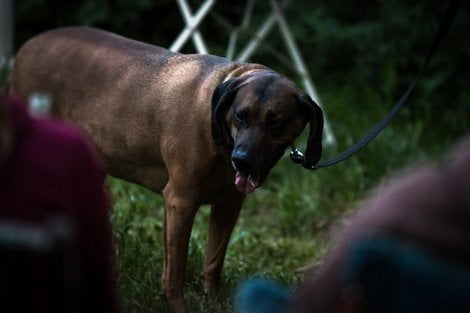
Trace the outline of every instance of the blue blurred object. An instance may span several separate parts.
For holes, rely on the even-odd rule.
[[[353,250],[351,261],[345,270],[347,279],[351,284],[357,284],[363,288],[365,297],[364,302],[363,312],[374,313],[402,313],[431,312],[436,313],[459,312],[470,312],[470,269],[467,265],[461,264],[434,254],[392,237],[380,236],[374,239],[361,241]]]
[[[241,285],[238,290],[236,299],[235,308],[235,313],[283,313],[287,312],[288,307],[290,300],[290,292],[284,288],[271,282],[259,279],[252,279],[254,280],[249,280]]]

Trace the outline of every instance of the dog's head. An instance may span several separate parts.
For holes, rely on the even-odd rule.
[[[264,180],[271,169],[281,157],[285,150],[303,130],[306,124],[310,123],[310,130],[306,152],[306,159],[309,164],[316,164],[321,157],[322,147],[323,115],[318,105],[306,94],[301,92],[287,79],[273,72],[263,72],[230,79],[222,83],[215,89],[212,100],[212,134],[214,141],[217,145],[226,145],[232,148],[231,161],[236,172],[235,185],[238,190],[245,193],[253,192]]]

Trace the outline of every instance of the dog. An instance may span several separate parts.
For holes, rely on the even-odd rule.
[[[189,241],[194,217],[201,204],[212,204],[207,246],[203,270],[204,290],[210,295],[217,291],[227,245],[246,194],[255,191],[265,180],[269,172],[287,148],[309,123],[310,128],[305,159],[315,164],[320,157],[322,149],[323,116],[320,108],[308,95],[297,89],[291,81],[263,65],[233,62],[217,56],[173,53],[166,49],[136,41],[105,31],[87,27],[68,27],[48,31],[33,38],[23,45],[17,54],[10,82],[11,92],[24,98],[34,92],[47,93],[53,100],[51,114],[75,123],[82,127],[95,144],[104,160],[108,174],[146,187],[163,195],[165,204],[164,239],[165,256],[162,277],[162,288],[174,312],[188,312],[183,292]]]

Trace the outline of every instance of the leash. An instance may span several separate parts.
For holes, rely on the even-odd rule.
[[[360,139],[357,143],[338,155],[328,160],[319,162],[316,164],[306,164],[305,158],[302,152],[293,146],[290,155],[292,161],[303,166],[308,169],[313,170],[334,165],[345,160],[353,155],[363,148],[373,140],[391,121],[406,102],[409,96],[414,89],[418,82],[449,30],[452,23],[456,16],[463,1],[464,0],[453,0],[447,8],[440,22],[439,28],[436,33],[431,47],[428,52],[425,60],[418,73],[405,92],[388,113],[384,116],[380,122]]]

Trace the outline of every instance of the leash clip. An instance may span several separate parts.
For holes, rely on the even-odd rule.
[[[305,159],[304,155],[301,151],[294,147],[291,147],[292,151],[290,153],[290,157],[293,162],[297,164],[303,165],[305,161]]]
[[[293,146],[291,148],[290,157],[291,161],[292,161],[296,164],[302,165],[304,168],[312,170],[316,170],[317,168],[316,164],[312,165],[306,164],[305,157],[303,153],[298,149]]]

